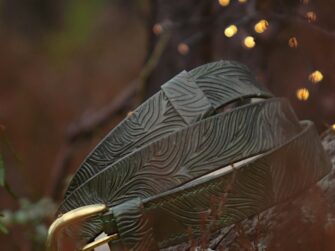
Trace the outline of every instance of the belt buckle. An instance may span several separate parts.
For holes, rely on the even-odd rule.
[[[107,206],[103,204],[93,204],[95,205],[90,205],[77,208],[66,213],[57,218],[52,224],[49,228],[48,233],[47,239],[46,243],[47,251],[59,251],[58,246],[57,239],[58,235],[62,232],[62,230],[70,225],[81,221],[90,217],[99,215],[107,211]],[[89,251],[110,241],[118,239],[119,237],[117,233],[112,234],[102,238],[89,243],[80,249],[82,251]]]

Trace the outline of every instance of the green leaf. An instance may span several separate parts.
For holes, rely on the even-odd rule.
[[[8,230],[2,221],[0,219],[0,233],[7,234],[8,234]]]
[[[5,186],[5,172],[4,163],[2,159],[2,157],[0,154],[0,186],[3,187]]]

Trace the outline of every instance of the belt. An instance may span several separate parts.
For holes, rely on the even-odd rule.
[[[88,250],[98,243],[86,245],[103,231],[108,235],[103,241],[108,241],[112,251],[121,248],[128,250],[157,250],[211,233],[222,227],[233,224],[290,198],[305,190],[322,177],[330,170],[331,164],[321,145],[317,132],[312,122],[307,121],[299,122],[286,99],[272,97],[270,93],[255,82],[247,69],[239,64],[224,61],[204,65],[189,72],[184,71],[162,86],[162,90],[144,103],[107,135],[85,160],[74,177],[59,208],[59,213],[64,215],[57,220],[50,229],[51,235],[65,218],[75,215],[95,216],[85,219],[80,230],[80,236],[76,239],[79,249]],[[257,102],[242,105],[221,112],[221,108],[237,100],[243,100],[247,98],[263,98]]]
[[[248,69],[239,63],[226,61],[218,61],[220,62],[210,63],[196,68],[189,72],[183,71],[162,86],[162,90],[150,98],[135,110],[123,121],[110,132],[87,157],[73,178],[65,194],[65,199],[84,181],[93,176],[98,172],[119,159],[144,145],[154,141],[159,138],[174,132],[208,116],[226,105],[235,101],[242,101],[245,99],[255,97],[262,98],[266,98],[274,96],[268,90],[257,83]]]

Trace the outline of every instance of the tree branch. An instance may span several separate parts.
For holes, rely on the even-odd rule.
[[[158,63],[160,58],[168,43],[171,34],[168,32],[162,35],[154,48],[152,53],[140,73],[137,79],[133,80],[122,93],[119,94],[111,103],[104,107],[99,111],[97,111],[89,115],[84,116],[77,122],[70,125],[67,131],[67,142],[60,150],[54,167],[52,173],[49,186],[47,186],[46,195],[56,199],[61,194],[63,182],[62,181],[67,174],[78,145],[77,143],[82,139],[87,139],[99,128],[107,124],[115,115],[120,113],[126,109],[129,109],[131,102],[138,92],[141,100],[145,92],[147,80]]]

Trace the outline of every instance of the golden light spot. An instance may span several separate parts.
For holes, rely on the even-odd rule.
[[[189,51],[189,46],[185,43],[180,43],[178,46],[178,52],[183,55],[186,55]]]
[[[306,13],[306,17],[309,23],[310,22],[315,22],[317,18],[317,16],[315,12],[311,11],[310,11]]]
[[[255,45],[256,44],[254,38],[252,36],[248,36],[244,39],[243,44],[244,42],[245,47],[249,48],[253,48]]]
[[[232,37],[237,33],[238,29],[235,25],[231,25],[227,27],[224,32],[225,36],[230,38],[231,37]]]
[[[162,25],[158,23],[154,25],[153,28],[153,33],[156,35],[158,35],[162,33],[163,29]]]
[[[240,4],[241,3],[246,3],[248,1],[246,0],[238,0]]]
[[[335,130],[335,122],[332,126],[332,129]]]
[[[298,46],[298,42],[296,37],[291,37],[288,42],[289,47],[293,48],[297,48]]]
[[[300,100],[304,101],[308,100],[309,96],[309,92],[308,89],[304,88],[300,88],[302,89],[298,89],[296,93],[297,98]]]
[[[230,1],[231,0],[218,0],[219,4],[224,7],[229,5]]]
[[[309,80],[313,83],[318,83],[323,80],[323,74],[319,71],[317,70],[315,71],[309,75]]]
[[[263,33],[268,28],[269,24],[267,20],[263,19],[261,20],[257,23],[255,24],[254,29],[257,33]]]

